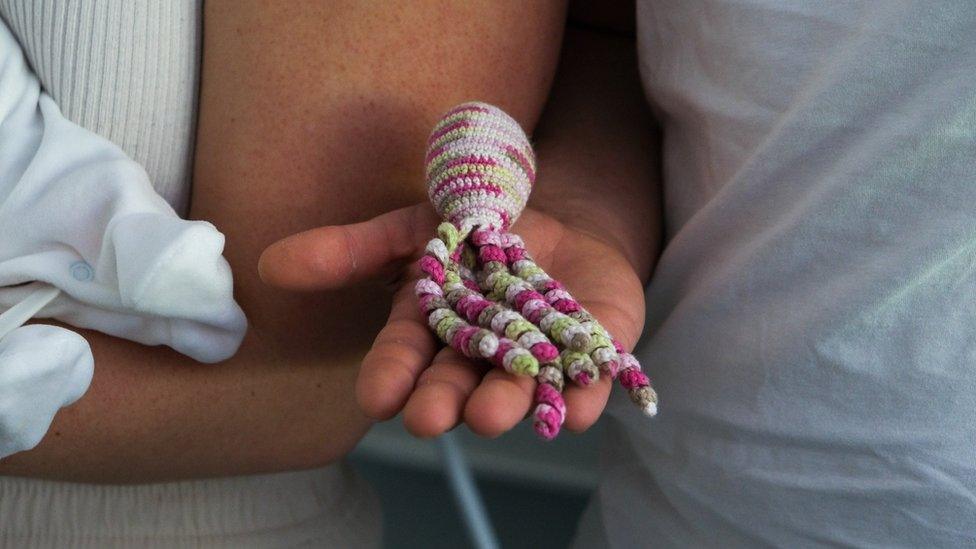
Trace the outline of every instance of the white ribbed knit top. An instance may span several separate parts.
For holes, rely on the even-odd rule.
[[[89,485],[0,476],[0,547],[80,548],[177,547],[375,547],[380,542],[379,505],[367,486],[347,467],[332,465],[309,471],[134,486]],[[0,0],[0,16],[16,36],[41,82],[70,120],[115,142],[146,169],[156,190],[180,213],[185,213],[189,191],[199,78],[201,0]]]
[[[146,169],[155,188],[178,212],[184,213],[188,200],[196,115],[201,33],[201,0],[132,0],[122,1],[0,0],[0,14],[19,41],[44,88],[49,92],[68,119],[111,140]]]

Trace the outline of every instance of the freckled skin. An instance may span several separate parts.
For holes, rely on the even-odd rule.
[[[54,431],[37,449],[0,461],[0,473],[96,482],[142,482],[308,468],[328,463],[349,452],[371,423],[356,407],[354,386],[359,364],[389,310],[390,295],[383,283],[366,283],[339,291],[297,294],[268,287],[258,277],[257,265],[262,249],[284,236],[322,225],[353,222],[421,199],[424,195],[422,163],[426,135],[436,118],[450,106],[475,97],[501,105],[529,129],[536,124],[553,77],[564,24],[564,6],[559,2],[406,2],[206,1],[202,81],[191,217],[212,221],[227,237],[226,256],[235,272],[235,293],[252,325],[239,354],[220,365],[199,365],[165,348],[149,348],[85,331],[96,358],[95,377],[88,395],[56,417]]]
[[[628,348],[637,340],[643,323],[643,290],[660,250],[661,228],[660,188],[655,160],[657,148],[656,133],[640,88],[632,39],[605,33],[571,30],[567,35],[559,76],[534,140],[538,151],[540,175],[528,206],[512,230],[522,236],[540,266],[565,283],[584,306]],[[331,289],[397,269],[403,274],[394,283],[398,288],[387,323],[363,361],[357,384],[358,403],[371,418],[387,419],[402,411],[406,427],[417,436],[434,437],[464,421],[475,433],[494,438],[523,420],[531,404],[535,381],[468,360],[452,349],[438,349],[419,311],[413,284],[421,274],[417,260],[439,221],[427,199],[416,205],[388,212],[363,223],[322,227],[291,236],[269,247],[261,258],[261,274],[273,285],[296,290]],[[586,388],[566,388],[567,429],[582,430],[592,425],[603,411],[610,389],[608,376]],[[337,269],[295,260],[313,250],[336,257],[357,257],[357,269]],[[646,381],[630,374],[625,389],[633,389]],[[639,405],[652,397],[646,392]]]
[[[52,432],[37,449],[0,461],[0,473],[93,482],[142,482],[296,469],[329,463],[349,450],[370,425],[357,409],[354,389],[360,360],[389,306],[388,294],[375,288],[298,295],[264,286],[257,275],[257,259],[265,246],[286,235],[314,227],[361,220],[402,205],[425,200],[421,175],[424,140],[436,118],[452,105],[475,98],[500,105],[531,131],[542,109],[554,68],[563,25],[563,6],[538,2],[411,3],[400,8],[386,3],[333,3],[324,11],[308,2],[246,2],[212,0],[206,3],[205,42],[192,216],[214,221],[228,236],[228,257],[235,271],[237,297],[253,323],[239,355],[220,365],[198,365],[165,348],[149,348],[85,331],[98,365],[87,397],[57,416]],[[547,211],[551,203],[575,214],[580,256],[613,254],[622,274],[614,288],[640,301],[639,282],[647,280],[659,249],[660,218],[653,135],[634,70],[633,42],[602,33],[574,31],[567,41],[558,83],[534,138],[544,177],[533,192],[530,211]],[[430,437],[469,417],[483,418],[475,430],[492,437],[513,426],[522,416],[497,413],[498,407],[531,393],[532,380],[511,380],[502,372],[475,371],[442,352],[434,358],[443,366],[406,381],[429,390],[413,393],[406,414],[413,432]],[[575,293],[598,317],[607,283],[576,261],[557,268],[547,244],[559,241],[552,216],[539,214],[535,229],[518,228],[539,262],[566,283],[598,290]],[[601,413],[606,390],[584,400],[566,395],[571,409],[566,427],[584,429]],[[375,269],[385,291],[413,275],[408,269]],[[399,356],[427,354],[428,349],[406,331]],[[355,311],[359,331],[342,330],[337,312]],[[432,32],[446,17],[460,22],[449,36]],[[425,208],[409,222],[421,226]],[[483,390],[476,399],[470,394],[481,382]],[[624,329],[606,324],[623,338]]]

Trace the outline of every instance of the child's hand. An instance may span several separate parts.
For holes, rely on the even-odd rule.
[[[388,213],[362,223],[313,229],[284,239],[264,250],[259,267],[263,280],[284,289],[303,290],[338,289],[367,279],[389,278],[396,293],[388,321],[364,359],[356,387],[359,405],[368,416],[383,421],[403,410],[406,427],[417,436],[436,436],[456,426],[462,419],[477,434],[494,437],[512,428],[529,413],[536,380],[492,368],[486,363],[476,363],[439,344],[422,318],[412,288],[421,275],[416,263],[439,220],[427,202]],[[526,209],[511,231],[522,236],[537,263],[558,280],[629,349],[640,334],[644,319],[643,287],[631,264],[617,248],[595,237],[585,228],[574,228],[538,211]],[[585,430],[596,421],[606,405],[612,381],[606,376],[585,389],[568,384],[564,393],[568,409],[565,426],[572,430]],[[356,319],[349,319],[349,330],[356,330]]]

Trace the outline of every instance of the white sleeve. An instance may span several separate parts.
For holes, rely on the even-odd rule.
[[[37,315],[149,345],[167,345],[197,360],[211,363],[230,357],[239,346],[247,327],[244,314],[233,298],[231,269],[222,255],[225,237],[207,222],[182,220],[154,191],[144,170],[111,142],[66,120],[50,97],[42,91],[11,32],[0,21],[0,311],[12,307],[36,288],[24,283],[41,282],[57,287],[63,292]]]
[[[93,374],[93,358],[86,340],[77,333],[56,326],[38,325],[27,325],[13,331],[0,340],[0,458],[34,448],[48,431],[55,414],[63,407],[71,404],[80,398],[88,388]]]

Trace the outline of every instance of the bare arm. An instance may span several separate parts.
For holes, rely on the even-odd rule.
[[[553,93],[534,138],[539,158],[539,179],[529,206],[512,229],[523,237],[539,264],[562,282],[626,347],[635,344],[644,322],[643,289],[660,250],[661,218],[656,135],[638,80],[633,37],[590,28],[568,32],[563,56]],[[400,278],[401,287],[387,323],[364,360],[357,385],[359,404],[372,418],[386,419],[403,410],[406,427],[419,436],[436,436],[463,421],[481,435],[496,436],[523,420],[531,405],[534,380],[470,362],[451,349],[438,350],[417,305],[412,289],[417,272]],[[269,248],[262,259],[262,272],[269,282],[287,288],[307,290],[341,287],[351,280],[378,274],[397,266],[414,265],[436,223],[428,200],[414,206],[395,210],[364,223],[325,227],[288,237]],[[566,389],[567,429],[585,430],[601,415],[610,390],[606,375],[596,387]],[[314,252],[361,258],[359,269],[324,268],[301,259]]]
[[[261,249],[282,236],[318,225],[351,222],[417,200],[424,194],[421,173],[425,135],[439,114],[457,102],[476,98],[500,104],[531,128],[541,110],[557,58],[565,14],[562,3],[480,2],[242,2],[213,0],[206,6],[204,60],[192,216],[213,221],[228,237],[226,255],[235,271],[237,297],[253,325],[239,354],[215,367],[196,364],[166,349],[152,349],[87,332],[96,358],[95,380],[86,398],[59,414],[46,440],[36,449],[0,462],[0,473],[100,482],[135,482],[304,468],[327,463],[347,453],[367,429],[368,421],[356,409],[352,387],[360,359],[382,321],[389,298],[376,284],[300,297],[266,287],[258,280],[256,265]],[[328,262],[348,259],[323,257]]]

